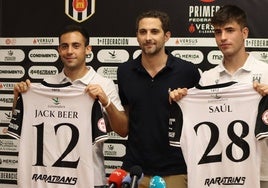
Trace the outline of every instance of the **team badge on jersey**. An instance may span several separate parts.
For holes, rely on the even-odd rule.
[[[65,14],[75,21],[80,23],[86,20],[92,16],[95,12],[95,0],[65,0]]]
[[[265,125],[268,125],[268,110],[266,110],[262,115],[262,120]]]
[[[106,129],[106,123],[104,119],[104,115],[101,107],[100,104],[97,99],[94,102],[92,109],[91,119],[92,131],[93,136],[92,137],[92,141],[93,145],[97,142],[101,140],[105,141],[108,137],[108,135]]]

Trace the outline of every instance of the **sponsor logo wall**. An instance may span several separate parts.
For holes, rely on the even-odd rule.
[[[108,1],[104,0],[70,0],[58,1],[50,0],[38,2],[32,0],[26,1],[0,0],[0,108],[0,187],[16,187],[17,174],[16,169],[19,143],[5,134],[11,117],[11,111],[13,100],[13,90],[14,84],[28,78],[33,82],[39,82],[44,78],[59,73],[62,68],[57,50],[58,41],[57,33],[65,24],[80,24],[87,28],[91,35],[90,42],[94,50],[86,58],[87,65],[93,66],[98,73],[117,82],[116,73],[118,65],[139,55],[140,51],[135,36],[135,20],[137,15],[144,10],[155,9],[166,11],[171,16],[171,25],[172,37],[166,44],[167,48],[173,55],[192,62],[198,66],[201,72],[215,66],[222,61],[223,56],[217,47],[213,35],[213,29],[208,23],[213,15],[221,5],[232,3],[240,6],[247,11],[250,31],[250,35],[246,42],[247,50],[259,59],[268,63],[268,31],[264,20],[268,15],[267,11],[268,1],[249,0],[245,1],[241,0],[151,0],[144,1],[140,0],[131,1],[127,0]],[[121,166],[123,157],[125,153],[125,139],[112,132],[109,139],[104,146],[105,161],[107,176],[115,169]]]

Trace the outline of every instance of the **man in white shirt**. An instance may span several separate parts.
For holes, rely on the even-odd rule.
[[[91,67],[86,67],[86,57],[91,51],[91,47],[89,44],[89,36],[86,30],[80,26],[74,25],[69,25],[63,29],[59,36],[59,42],[58,51],[64,67],[61,73],[44,80],[48,83],[55,84],[60,84],[70,82],[74,85],[84,86],[87,93],[94,99],[98,99],[104,108],[109,122],[110,128],[114,129],[123,127],[127,127],[127,117],[121,104],[116,87],[112,80],[103,77],[95,72],[95,70]],[[95,176],[94,180],[95,188],[103,187],[107,184],[104,167],[103,147],[103,143],[98,143],[93,146],[94,153],[93,151],[94,172]],[[25,92],[30,86],[30,81],[26,79],[26,82],[21,82],[15,85],[14,90],[14,102],[13,107],[15,107],[18,96],[20,92]]]
[[[238,7],[233,5],[225,5],[219,9],[211,20],[211,24],[213,25],[214,29],[215,40],[224,57],[222,63],[217,66],[216,67],[204,72],[201,76],[200,83],[202,85],[212,85],[232,81],[243,83],[252,83],[254,88],[263,96],[268,95],[268,64],[258,60],[250,54],[246,52],[245,45],[245,41],[248,36],[249,30],[247,23],[246,13]],[[261,143],[262,150],[261,173],[261,188],[265,188],[268,187],[268,145],[264,140]],[[183,88],[178,88],[177,90],[173,90],[170,94],[171,100],[177,101],[187,94],[187,89]]]

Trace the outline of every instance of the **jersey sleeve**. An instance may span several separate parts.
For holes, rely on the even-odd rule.
[[[255,131],[255,135],[258,140],[260,140],[266,138],[267,140],[268,136],[268,96],[265,96],[260,100],[258,108],[258,113],[256,121]]]
[[[10,122],[8,127],[8,131],[7,134],[16,139],[19,139],[21,134],[22,123],[23,117],[23,100],[21,95],[20,94],[17,100],[16,106],[13,113],[12,114],[12,118]]]
[[[106,126],[103,113],[102,108],[99,103],[98,100],[95,100],[92,109],[91,119],[92,127],[92,141],[93,145],[98,142],[104,141],[108,139],[108,135],[106,130]]]
[[[170,146],[179,147],[180,147],[180,140],[182,129],[182,113],[181,109],[177,103],[173,102],[170,106],[169,118],[168,127],[168,134],[169,142]]]

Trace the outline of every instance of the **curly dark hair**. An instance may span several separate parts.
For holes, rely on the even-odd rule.
[[[168,15],[167,14],[167,13],[161,11],[155,10],[151,10],[144,12],[137,17],[136,22],[136,32],[138,29],[140,20],[144,18],[159,18],[162,24],[162,28],[165,33],[169,31],[170,31],[170,19]]]

